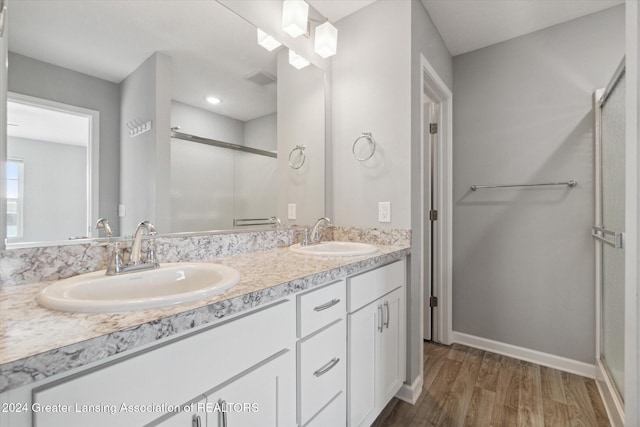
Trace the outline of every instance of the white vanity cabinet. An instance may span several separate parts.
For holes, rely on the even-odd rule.
[[[405,343],[406,339],[405,322],[405,265],[402,260],[393,263],[348,279],[349,306],[348,325],[349,342],[348,385],[348,426],[369,426],[401,387],[405,378]]]
[[[346,425],[346,379],[347,375],[346,300],[346,280],[341,281],[298,295],[298,328],[297,359],[298,413],[298,425],[302,427],[312,426],[337,427]]]
[[[137,426],[153,422],[171,412],[170,406],[183,407],[211,390],[226,388],[229,394],[227,400],[252,403],[251,399],[263,399],[267,393],[270,400],[281,396],[283,405],[295,400],[295,371],[293,354],[295,342],[295,302],[285,299],[269,307],[257,310],[223,324],[188,335],[100,366],[33,389],[33,402],[42,406],[64,405],[72,409],[67,413],[38,411],[34,416],[35,426],[75,426],[110,427],[118,425]],[[265,405],[257,415],[270,417],[270,411],[275,410],[272,401],[260,400],[257,405]],[[260,387],[250,386],[253,378],[262,381]],[[295,406],[291,405],[286,411],[293,414]],[[261,424],[266,426],[277,424],[266,422]],[[293,425],[285,423],[283,418],[282,426]]]

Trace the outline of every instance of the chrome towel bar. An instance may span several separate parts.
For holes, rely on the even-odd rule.
[[[603,243],[616,249],[624,249],[624,233],[620,232],[615,232],[601,227],[593,226],[592,229],[592,236]],[[606,235],[613,236],[613,240],[607,239]]]
[[[578,181],[572,180],[565,182],[555,182],[545,183],[527,184],[505,185],[473,185],[470,187],[473,192],[479,189],[500,188],[519,187],[549,186],[565,185],[569,187],[575,187]]]

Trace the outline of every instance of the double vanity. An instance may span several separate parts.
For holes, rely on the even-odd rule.
[[[162,264],[158,269],[112,276],[90,273],[63,280],[3,287],[1,293],[2,337],[0,344],[0,424],[9,427],[40,426],[257,426],[369,426],[405,381],[405,289],[409,242],[379,245],[330,241],[315,245],[283,247],[201,260]],[[72,312],[48,310],[37,304],[38,297],[43,305]],[[123,291],[141,284],[135,296]],[[147,285],[145,279],[152,276],[157,286]],[[177,282],[189,283],[186,300],[183,286]]]

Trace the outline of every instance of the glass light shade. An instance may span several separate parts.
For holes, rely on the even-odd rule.
[[[282,30],[295,38],[301,35],[306,34],[307,30],[309,5],[303,0],[284,0],[283,5]]]
[[[281,46],[281,43],[271,36],[258,28],[257,31],[257,36],[258,44],[265,48],[266,50],[271,51]]]
[[[310,61],[303,57],[299,55],[294,51],[290,49],[289,52],[289,63],[293,66],[298,69],[302,69],[310,64]]]
[[[314,49],[317,54],[323,58],[326,58],[336,54],[337,50],[337,29],[328,21],[316,27],[315,34]]]
[[[205,98],[208,103],[216,105],[217,104],[221,103],[221,99],[218,98],[214,96],[208,96]]]

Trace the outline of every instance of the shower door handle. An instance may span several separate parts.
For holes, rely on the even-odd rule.
[[[603,243],[608,245],[616,249],[624,249],[624,232],[616,232],[597,226],[592,226],[592,236]],[[611,240],[606,236],[612,236],[613,240]]]

